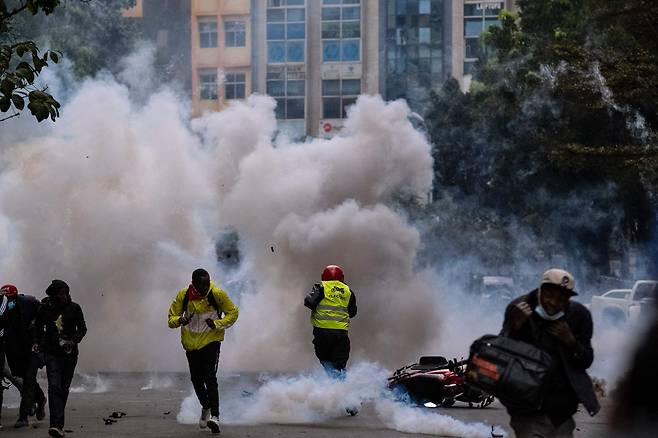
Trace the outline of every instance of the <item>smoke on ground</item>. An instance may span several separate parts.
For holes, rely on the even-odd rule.
[[[221,418],[224,423],[239,425],[268,424],[309,424],[346,416],[346,409],[360,408],[366,404],[372,403],[378,417],[388,428],[404,432],[460,437],[491,437],[491,426],[480,423],[465,423],[437,412],[413,407],[393,400],[390,393],[386,388],[388,371],[373,363],[360,362],[351,367],[344,380],[331,379],[321,369],[311,373],[266,379],[260,387],[242,397],[225,397],[221,409]],[[193,393],[183,400],[177,419],[183,424],[193,424],[197,422],[201,408]]]

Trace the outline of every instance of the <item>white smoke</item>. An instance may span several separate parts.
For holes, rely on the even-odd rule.
[[[168,376],[153,375],[150,376],[146,385],[140,388],[142,391],[149,390],[155,390],[166,389],[170,388],[174,386],[174,380]]]
[[[89,393],[98,394],[107,392],[111,386],[109,380],[98,374],[89,375],[91,374],[78,373],[76,376],[76,383],[70,388],[70,392],[75,393]]]
[[[222,422],[226,424],[244,425],[263,424],[307,424],[321,422],[333,418],[347,416],[346,409],[360,409],[363,404],[373,403],[377,415],[386,427],[404,432],[430,434],[459,437],[490,437],[491,426],[480,423],[466,423],[436,412],[412,407],[393,400],[390,393],[386,388],[389,372],[376,364],[360,362],[350,368],[344,380],[330,378],[321,370],[310,373],[268,379],[252,394],[245,397],[226,397],[221,409]],[[193,393],[183,400],[177,419],[181,424],[195,424],[198,420],[201,408]]]

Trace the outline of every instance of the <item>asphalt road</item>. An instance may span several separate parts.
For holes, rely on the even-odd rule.
[[[132,373],[102,374],[98,379],[77,376],[72,386],[83,392],[72,393],[69,398],[66,429],[69,437],[156,437],[160,438],[210,436],[211,432],[199,430],[197,426],[179,424],[176,418],[184,398],[189,395],[191,387],[185,374],[152,375]],[[344,416],[308,424],[222,425],[222,437],[295,437],[314,438],[375,436],[379,438],[421,436],[416,433],[405,433],[393,430],[384,424],[371,405],[364,405],[359,415],[355,417]],[[455,407],[447,409],[420,409],[433,415],[440,412],[466,422],[482,422],[500,425],[512,436],[507,424],[508,417],[503,407],[496,402],[486,409],[470,409],[466,407]],[[14,388],[6,392],[2,418],[4,428],[0,434],[7,437],[46,437],[48,427],[47,418],[42,422],[33,422],[28,429],[12,429],[17,415],[17,396]],[[577,438],[604,436],[606,427],[605,420],[608,403],[604,400],[604,410],[597,417],[591,418],[579,412],[576,417],[577,429],[575,434]],[[240,397],[245,387],[253,387],[257,379],[254,375],[232,375],[220,380],[223,398]],[[125,412],[126,416],[109,425],[102,420],[114,412]],[[149,382],[154,384],[152,389],[141,389],[149,386]]]

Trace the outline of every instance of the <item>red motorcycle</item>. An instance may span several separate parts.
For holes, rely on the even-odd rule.
[[[457,401],[467,403],[469,407],[476,407],[483,408],[494,402],[494,397],[478,389],[466,385],[464,377],[467,360],[449,360],[441,356],[422,356],[418,362],[398,369],[388,380],[388,386],[398,397],[419,405],[425,405],[431,403],[437,406],[448,407],[454,405]]]

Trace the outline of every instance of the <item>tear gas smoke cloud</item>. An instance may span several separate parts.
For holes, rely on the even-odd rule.
[[[216,171],[222,207],[222,220],[238,231],[250,275],[256,282],[256,292],[242,297],[242,314],[231,335],[239,345],[240,354],[226,356],[224,364],[258,369],[262,363],[240,364],[240,356],[258,357],[274,370],[290,367],[292,357],[303,366],[313,361],[309,346],[310,329],[307,310],[302,307],[302,299],[325,265],[335,263],[344,267],[347,282],[355,289],[360,310],[352,331],[356,351],[372,359],[388,361],[417,350],[430,334],[436,323],[435,312],[431,305],[432,285],[425,276],[416,274],[412,268],[419,241],[418,232],[403,221],[399,215],[383,203],[402,191],[422,198],[430,188],[432,163],[428,144],[407,120],[408,109],[402,101],[386,104],[379,98],[362,96],[347,120],[344,135],[328,140],[316,140],[302,144],[270,144],[274,126],[269,97],[252,97],[246,102],[254,111],[238,105],[197,122],[196,127],[204,136],[206,145],[215,143],[222,159]]]
[[[459,421],[449,416],[410,407],[391,399],[390,394],[386,389],[386,379],[390,372],[372,363],[359,362],[353,365],[344,380],[330,379],[324,372],[319,370],[313,374],[274,378],[266,381],[253,395],[247,397],[223,399],[221,416],[227,424],[306,424],[347,415],[344,409],[358,407],[365,403],[373,402],[377,414],[387,427],[404,432],[480,438],[490,437],[491,426],[479,423],[470,424]],[[186,424],[195,424],[201,407],[193,393],[183,401],[177,418],[179,422]]]
[[[0,263],[3,280],[16,283],[23,292],[43,296],[43,291],[53,278],[63,278],[71,285],[72,297],[83,306],[89,326],[89,334],[81,349],[82,368],[142,370],[157,366],[164,369],[177,367],[181,360],[169,353],[178,335],[166,329],[165,318],[167,308],[174,291],[184,284],[193,268],[208,261],[212,248],[211,238],[202,225],[199,211],[209,202],[212,191],[204,167],[205,160],[196,139],[185,125],[174,95],[164,92],[153,95],[144,106],[132,107],[127,88],[113,81],[99,79],[86,81],[64,107],[61,118],[48,133],[17,143],[3,145],[3,169],[0,175],[0,211],[5,227]]]
[[[178,347],[177,332],[165,328],[166,311],[175,291],[186,284],[194,267],[207,266],[214,274],[213,239],[221,226],[232,225],[239,232],[245,264],[241,273],[256,287],[241,297],[241,319],[228,335],[231,348],[223,357],[225,366],[240,369],[276,369],[304,367],[314,362],[310,341],[309,311],[301,305],[304,296],[327,263],[341,264],[359,299],[360,312],[352,331],[356,354],[393,363],[394,358],[416,355],[438,323],[431,299],[434,286],[426,273],[417,274],[412,267],[420,235],[385,203],[399,192],[423,198],[432,184],[432,163],[427,142],[407,121],[408,108],[403,102],[385,103],[378,97],[362,97],[350,113],[343,136],[300,144],[270,142],[276,127],[271,98],[256,95],[223,111],[196,120],[193,127],[201,139],[187,126],[176,96],[166,90],[153,93],[141,104],[131,100],[135,78],[126,72],[123,85],[106,75],[84,82],[63,107],[62,117],[43,134],[3,144],[0,191],[3,245],[0,255],[0,272],[24,291],[39,296],[53,278],[64,278],[70,285],[74,299],[83,305],[90,330],[81,350],[82,368],[134,370],[182,368],[183,355],[170,352]]]

